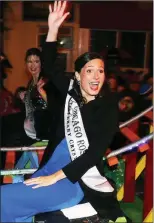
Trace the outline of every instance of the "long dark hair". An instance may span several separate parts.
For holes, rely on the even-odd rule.
[[[42,72],[43,68],[42,57],[42,52],[37,48],[30,48],[26,51],[25,58],[25,62],[27,62],[28,57],[34,55],[32,56],[36,56],[39,57],[41,64],[41,71],[39,75],[38,79],[39,81],[42,76],[43,76]]]
[[[30,48],[26,51],[25,58],[25,63],[27,61],[28,57],[34,55],[38,56],[41,62],[42,62],[41,53],[41,51],[37,48]]]
[[[75,72],[76,70],[79,74],[80,73],[82,68],[83,68],[85,64],[94,59],[101,59],[105,64],[105,61],[103,57],[99,54],[95,52],[87,52],[83,54],[78,57],[75,62]],[[80,107],[87,102],[85,98],[82,96],[79,84],[74,74],[74,82],[72,91],[75,92],[76,96],[76,99],[79,104]],[[105,80],[101,89],[99,93],[96,97],[97,99],[97,97],[101,97],[110,92],[109,89],[109,87],[107,81]]]

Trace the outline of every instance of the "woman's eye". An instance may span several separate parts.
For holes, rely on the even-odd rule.
[[[104,70],[99,70],[100,73],[104,73]]]
[[[92,71],[93,70],[89,69],[88,68],[87,73],[92,73]]]

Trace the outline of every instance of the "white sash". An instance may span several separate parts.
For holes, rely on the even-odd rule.
[[[76,101],[68,94],[67,95],[65,105],[64,117],[65,127],[65,134],[70,154],[72,161],[74,160],[81,155],[88,149],[89,145],[88,139],[85,131],[80,111],[79,107]],[[109,183],[105,177],[101,176],[99,172],[96,167],[95,165],[94,167],[90,168],[81,178],[84,183],[89,187],[97,191],[104,192],[112,192],[114,189]],[[70,86],[69,89],[70,91]]]

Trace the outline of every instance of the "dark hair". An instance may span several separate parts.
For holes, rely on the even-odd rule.
[[[128,88],[128,86],[127,81],[120,76],[117,76],[117,78],[118,86],[122,86]]]
[[[78,57],[75,62],[75,71],[80,72],[82,68],[83,68],[85,64],[94,59],[100,59],[104,61],[104,60],[101,56],[100,54],[93,52],[87,52],[83,54]]]
[[[42,55],[41,51],[37,48],[29,48],[26,52],[25,58],[25,62],[26,62],[28,57],[34,55],[39,57],[41,64],[41,71],[39,75],[39,79],[38,80],[43,76],[42,71],[43,65],[42,61],[42,57],[41,53]]]
[[[104,61],[103,57],[99,54],[94,52],[87,52],[83,54],[76,59],[75,64],[75,71],[80,72],[82,68],[83,68],[85,64],[94,59],[102,59],[100,60]],[[82,96],[81,92],[80,87],[77,80],[76,79],[74,75],[74,82],[73,86],[72,93],[75,92],[75,94],[74,96],[76,100],[79,104],[80,107],[82,107],[82,105],[86,103],[86,99]],[[110,92],[109,87],[106,81],[107,80],[105,80],[102,88],[99,93],[96,97],[101,97],[108,92],[108,93]]]
[[[148,81],[148,79],[153,78],[153,77],[152,73],[149,73],[144,76],[144,81]]]
[[[41,51],[37,48],[30,48],[26,51],[25,60],[26,62],[27,60],[27,58],[32,55],[35,55],[39,57],[41,62]]]
[[[21,111],[25,111],[25,105],[21,100],[19,96],[19,92],[20,93],[27,90],[25,87],[18,87],[15,92],[14,95],[14,104],[15,108],[19,108]]]

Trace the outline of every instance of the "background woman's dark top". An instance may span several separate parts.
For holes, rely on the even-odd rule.
[[[89,147],[87,151],[82,155],[63,168],[63,170],[68,179],[74,183],[79,180],[86,171],[93,166],[99,163],[102,157],[105,153],[111,142],[115,134],[118,130],[118,105],[117,100],[114,94],[110,93],[87,103],[83,105],[81,109],[81,113],[83,122],[89,142]],[[43,48],[43,61],[44,73],[47,78],[49,78],[59,91],[64,103],[68,90],[69,80],[60,69],[60,67],[54,66],[54,63],[56,55],[56,42],[51,42],[53,43],[46,42]],[[48,149],[50,149],[50,156],[56,147],[65,136],[64,129],[64,112],[62,109],[61,118],[57,126],[55,136],[55,140],[50,140],[48,145]],[[75,91],[71,90],[69,93],[75,98],[77,97]],[[48,95],[48,101],[50,101],[50,95]]]
[[[46,91],[47,97],[50,95],[50,101],[46,103],[39,93],[37,89],[37,86],[32,86],[30,93],[30,96],[34,111],[34,118],[35,128],[37,136],[37,138],[41,140],[45,139],[49,139],[54,133],[56,124],[60,114],[61,106],[61,102],[59,93],[56,88],[52,83],[51,81],[47,81],[47,82],[44,87],[45,93]],[[40,78],[42,75],[41,73]]]

